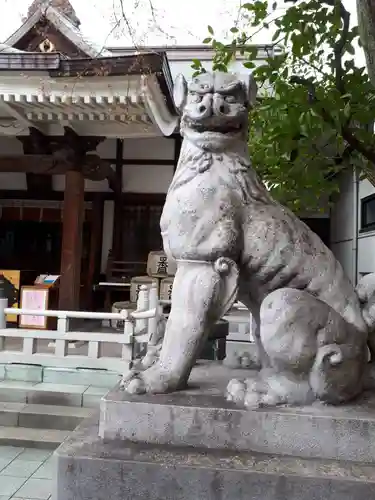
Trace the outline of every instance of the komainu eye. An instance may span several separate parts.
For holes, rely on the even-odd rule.
[[[225,101],[228,103],[234,103],[236,102],[236,98],[234,96],[230,95],[229,95],[225,97]]]

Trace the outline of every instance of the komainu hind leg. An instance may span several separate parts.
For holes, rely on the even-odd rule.
[[[362,391],[366,360],[366,338],[351,325],[347,324],[343,318],[326,304],[312,296],[308,292],[284,288],[271,293],[262,303],[260,313],[260,339],[270,361],[270,366],[260,372],[257,377],[241,382],[235,379],[229,383],[227,391],[229,400],[244,404],[250,408],[283,404],[306,404],[316,399],[334,404],[352,399]]]

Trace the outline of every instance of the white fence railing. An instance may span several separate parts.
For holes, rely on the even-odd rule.
[[[18,362],[52,367],[95,368],[108,369],[122,373],[131,367],[137,354],[139,345],[148,342],[150,336],[156,333],[159,313],[158,292],[156,284],[149,289],[144,284],[140,289],[137,302],[137,309],[133,311],[123,310],[117,313],[45,310],[31,310],[6,307],[6,299],[0,299],[0,363]],[[57,318],[57,330],[42,330],[27,328],[6,328],[6,314],[21,316],[40,316]],[[69,319],[82,319],[116,321],[123,323],[123,329],[118,333],[110,333],[90,331],[69,331]],[[77,354],[77,350],[68,349],[71,342],[82,342],[87,344],[87,354]],[[6,339],[17,338],[21,339],[22,350],[8,350]],[[39,352],[36,345],[40,339],[54,342],[47,352]],[[109,354],[106,344],[117,344],[122,351],[117,351],[118,357]]]

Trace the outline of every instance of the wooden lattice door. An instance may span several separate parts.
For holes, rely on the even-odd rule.
[[[164,195],[158,199],[143,200],[143,196],[138,200],[134,200],[123,205],[121,227],[122,251],[121,260],[128,261],[146,261],[150,251],[163,249],[160,228],[160,219],[164,202]]]

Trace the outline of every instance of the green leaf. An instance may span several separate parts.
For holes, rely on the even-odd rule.
[[[212,42],[212,37],[208,37],[204,39],[202,43],[204,44],[208,44]]]
[[[193,59],[192,62],[192,63],[191,67],[195,69],[199,69],[203,66],[202,65],[201,61],[197,59]]]
[[[273,10],[276,10],[277,6],[277,2],[275,2],[277,1],[273,2],[272,7]]]
[[[256,65],[251,61],[246,61],[248,62],[244,62],[243,65],[245,67],[249,69],[255,68]]]
[[[234,34],[239,32],[238,28],[236,27],[232,27],[230,30],[230,32]]]
[[[214,35],[214,31],[212,27],[213,26],[208,25],[208,30],[211,35]]]

